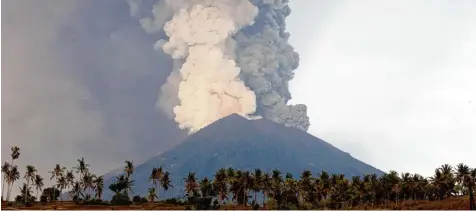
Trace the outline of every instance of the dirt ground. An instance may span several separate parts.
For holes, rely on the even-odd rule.
[[[20,209],[35,210],[183,210],[187,207],[156,203],[156,204],[131,205],[129,206],[103,206],[91,205],[89,206],[77,205],[72,202],[59,202],[54,205],[43,205],[36,203],[31,207],[21,207],[17,206],[13,207],[7,207],[5,202],[2,202],[1,210],[16,210]],[[469,200],[467,196],[462,196],[460,197],[454,197],[440,201],[410,201],[398,204],[389,204],[388,206],[368,207],[355,207],[352,209],[383,209],[406,210],[469,210]],[[251,207],[235,206],[222,206],[221,210],[251,210]]]

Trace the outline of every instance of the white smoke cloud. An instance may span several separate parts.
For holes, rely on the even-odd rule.
[[[159,39],[152,47],[157,51],[168,53],[176,61],[173,69],[165,84],[161,88],[156,107],[165,112],[169,117],[179,123],[180,128],[188,128],[195,131],[230,113],[261,115],[266,118],[289,127],[293,127],[306,131],[310,125],[306,106],[301,104],[297,105],[287,105],[291,97],[288,86],[299,63],[299,56],[288,43],[289,33],[286,32],[285,19],[290,13],[290,9],[286,0],[282,1],[270,0],[266,1],[252,0],[159,0],[152,8],[153,18],[140,18],[140,24],[147,33],[165,33],[169,40]],[[223,94],[212,94],[217,87],[225,93],[236,93],[230,98],[224,98]],[[220,80],[219,85],[210,82]],[[231,105],[224,106],[220,104],[226,103]],[[225,78],[217,74],[227,75]],[[229,103],[233,98],[235,103]],[[240,102],[237,98],[243,98]]]
[[[154,19],[141,19],[141,25],[149,33],[158,32],[158,26],[162,26],[165,19],[164,13],[159,12],[169,9],[174,13],[173,18],[164,24],[164,31],[169,38],[168,42],[159,39],[154,46],[157,51],[160,47],[175,60],[174,69],[162,87],[157,106],[165,111],[169,116],[174,118],[181,129],[189,129],[189,132],[194,132],[219,119],[234,113],[246,116],[255,112],[256,108],[256,95],[239,79],[240,69],[234,60],[235,42],[231,36],[243,27],[252,24],[259,10],[247,0],[228,0],[176,1],[159,1],[153,8]],[[168,4],[165,8],[163,4]]]

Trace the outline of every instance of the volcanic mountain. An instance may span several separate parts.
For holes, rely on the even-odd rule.
[[[164,170],[169,171],[174,188],[164,193],[161,188],[159,194],[160,198],[168,197],[183,196],[183,178],[190,172],[195,172],[197,177],[201,179],[206,176],[211,179],[219,168],[230,168],[253,171],[257,168],[270,172],[274,169],[279,169],[284,175],[288,172],[298,179],[303,170],[310,170],[315,174],[323,170],[332,173],[342,173],[347,177],[371,173],[382,174],[383,172],[354,158],[349,154],[338,149],[324,141],[298,129],[286,127],[266,119],[249,120],[237,115],[231,115],[213,123],[199,131],[191,135],[185,140],[173,148],[137,166],[132,177],[134,183],[132,195],[146,196],[148,190],[152,185],[148,178],[153,168],[163,164]],[[111,182],[115,180],[116,176],[123,173],[121,168],[105,175],[104,197],[109,200],[112,193],[107,188]]]

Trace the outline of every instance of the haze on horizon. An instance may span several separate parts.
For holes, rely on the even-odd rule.
[[[290,5],[292,12],[286,23],[292,44],[300,55],[300,65],[291,84],[292,102],[307,104],[311,125],[308,132],[332,144],[359,159],[385,171],[391,170],[417,172],[430,177],[435,167],[445,163],[454,165],[460,162],[476,166],[471,154],[476,148],[476,38],[476,2],[470,0],[454,2],[444,1],[373,1],[293,0]],[[127,3],[115,0],[101,1],[3,0],[2,5],[2,77],[2,114],[2,161],[9,161],[10,146],[17,145],[22,149],[18,162],[21,174],[26,164],[35,165],[43,176],[60,160],[62,165],[69,167],[76,165],[76,158],[85,157],[94,172],[103,173],[122,165],[125,159],[131,159],[138,163],[175,145],[185,136],[176,129],[175,124],[155,109],[158,88],[164,83],[171,67],[151,47],[156,39],[143,31],[136,20],[130,16]]]

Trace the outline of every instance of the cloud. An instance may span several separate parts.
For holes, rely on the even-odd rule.
[[[102,174],[123,164],[124,160],[131,159],[137,162],[157,154],[179,142],[183,138],[174,123],[155,110],[157,91],[170,71],[171,64],[170,60],[152,49],[153,40],[148,38],[136,20],[130,17],[128,5],[123,1],[110,0],[100,1],[6,0],[2,2],[2,124],[2,161],[10,161],[10,147],[17,144],[21,149],[21,156],[17,163],[22,174],[27,163],[36,166],[44,177],[48,177],[47,173],[57,162],[69,168],[76,164],[76,159],[84,156],[91,165],[93,173]],[[18,187],[13,187],[13,195],[17,192]],[[21,185],[21,180],[16,185]]]

